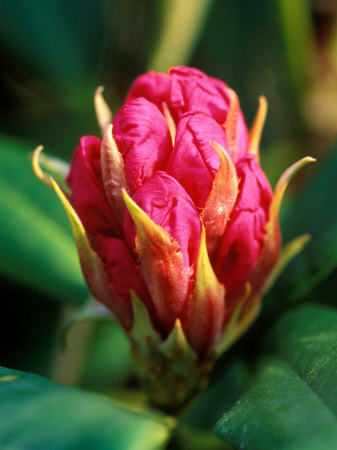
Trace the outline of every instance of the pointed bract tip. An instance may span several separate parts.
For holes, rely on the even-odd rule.
[[[105,101],[102,94],[104,90],[104,86],[100,86],[96,89],[94,97],[94,103],[97,121],[101,129],[103,135],[106,128],[112,121],[112,113],[109,107]]]
[[[121,189],[123,199],[126,206],[137,228],[138,232],[146,241],[148,237],[145,228],[155,229],[159,229],[162,227],[157,226],[142,209],[138,206],[134,200],[130,197],[125,188]]]
[[[267,99],[263,96],[259,96],[259,104],[257,112],[251,129],[249,135],[249,146],[248,153],[254,155],[259,164],[259,148],[263,129],[267,114],[268,106]]]
[[[207,238],[209,251],[214,244],[216,238],[223,235],[228,221],[236,200],[238,192],[238,180],[235,167],[229,155],[225,149],[215,141],[210,141],[210,143],[213,147],[218,155],[220,161],[220,165],[213,182],[212,188],[200,217],[203,222],[206,229]]]
[[[219,144],[215,141],[211,140],[209,142],[213,147],[216,151],[225,152],[224,148]]]
[[[288,185],[290,181],[297,172],[308,163],[316,162],[316,159],[308,156],[301,159],[287,168],[281,176],[276,186],[275,191],[275,195],[273,201],[271,205],[271,219],[275,214],[277,215],[285,192]]]
[[[127,208],[136,226],[137,232],[135,240],[135,245],[140,261],[140,268],[147,285],[155,307],[160,318],[166,322],[172,322],[181,312],[187,298],[190,274],[188,269],[184,264],[184,259],[178,243],[171,236],[165,229],[155,223],[131,198],[123,188],[122,195]]]
[[[197,361],[197,355],[190,345],[188,341],[184,332],[183,327],[179,318],[177,318],[171,332],[166,339],[160,346],[161,353],[170,359],[177,360],[183,359],[187,364],[189,360],[190,361]]]
[[[126,187],[126,184],[123,158],[119,151],[113,135],[113,126],[110,122],[105,130],[102,141],[101,152],[101,163],[103,178],[103,182],[106,196],[117,220],[122,224],[125,208],[125,203],[122,197],[121,189]]]
[[[169,129],[170,135],[171,136],[172,146],[174,146],[176,134],[176,125],[173,118],[168,106],[166,102],[162,102],[163,113],[167,123]]]
[[[237,95],[231,88],[227,87],[225,92],[228,94],[230,102],[229,109],[225,123],[223,125],[226,133],[228,148],[230,153],[234,160],[236,160],[238,155],[238,137],[237,128],[239,116],[240,107],[239,100]]]
[[[32,166],[34,173],[38,179],[48,186],[52,188],[53,186],[51,181],[51,177],[43,172],[40,166],[39,161],[39,157],[44,147],[40,144],[34,151],[32,158]]]

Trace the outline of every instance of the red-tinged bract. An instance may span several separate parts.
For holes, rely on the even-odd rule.
[[[91,136],[83,137],[75,151],[66,182],[71,190],[70,202],[81,220],[92,248],[101,261],[106,276],[103,282],[109,284],[114,295],[110,298],[98,298],[112,310],[128,333],[135,326],[130,291],[134,292],[146,308],[153,326],[164,342],[178,322],[191,348],[201,360],[214,352],[239,303],[242,315],[258,299],[264,284],[278,260],[280,245],[280,236],[276,217],[271,227],[273,236],[266,238],[273,196],[272,188],[260,166],[254,137],[254,152],[250,146],[251,141],[236,94],[223,82],[192,68],[178,67],[170,70],[169,74],[146,73],[134,82],[121,109],[117,113],[102,140]],[[254,282],[251,275],[259,272],[259,282]],[[89,284],[95,296],[97,289]],[[205,237],[203,245],[201,238],[203,232]]]

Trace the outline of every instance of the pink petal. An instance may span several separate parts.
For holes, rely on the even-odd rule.
[[[158,225],[168,232],[172,238],[178,243],[184,257],[184,263],[186,268],[195,263],[197,257],[200,234],[200,222],[197,210],[191,199],[186,192],[175,179],[163,172],[157,172],[154,176],[147,180],[139,190],[134,194],[133,199],[142,210]],[[130,213],[126,213],[124,219],[124,230],[127,241],[132,251],[135,247],[136,228],[129,214]]]
[[[239,195],[228,225],[225,232],[217,257],[214,264],[215,271],[220,281],[224,283],[227,292],[229,296],[231,291],[242,287],[256,263],[259,257],[262,247],[265,228],[268,218],[268,211],[273,195],[268,181],[265,175],[259,166],[252,157],[246,157],[237,167],[238,178],[241,179],[239,186]],[[231,305],[227,305],[231,310]]]
[[[203,112],[207,114],[217,121],[220,125],[224,125],[226,121],[230,106],[230,96],[227,91],[228,87],[225,83],[218,79],[210,77],[196,69],[185,67],[177,67],[170,70],[171,82],[170,101],[169,105],[173,114],[178,117],[187,112]],[[236,130],[238,143],[238,160],[246,154],[248,146],[248,130],[241,110],[239,110],[239,114],[236,126]]]
[[[137,190],[156,171],[164,169],[172,146],[169,130],[165,119],[156,106],[144,98],[138,98],[128,103],[126,103],[116,115],[113,122],[113,133],[119,151],[122,155],[124,159],[126,181],[131,194]]]
[[[135,80],[130,89],[126,98],[126,102],[129,102],[139,97],[143,97],[149,101],[153,103],[161,110],[163,102],[168,102],[169,98],[169,91],[170,79],[168,75],[163,73],[157,73],[150,71],[139,77]]]
[[[229,108],[229,98],[226,92],[227,85],[220,80],[208,76],[199,70],[182,66],[171,69],[169,73],[171,78],[170,104],[179,117],[186,112],[194,112],[198,111],[203,112],[211,116],[220,124],[224,124]]]
[[[132,310],[130,298],[130,290],[133,289],[146,305],[152,316],[154,312],[153,306],[149,299],[149,295],[144,283],[141,278],[139,270],[127,247],[126,243],[121,240],[109,237],[98,235],[95,240],[95,250],[103,261],[104,267],[108,282],[111,286],[112,290],[116,294],[106,306],[112,310],[123,323],[127,322],[129,326],[132,321]]]
[[[101,141],[97,137],[89,136],[85,136],[80,139],[80,144],[75,150],[69,173],[66,180],[71,190],[71,201],[83,224],[88,233],[93,236],[97,234],[111,235],[120,235],[121,232],[120,227],[106,198],[103,185],[100,159],[101,151]]]
[[[237,129],[238,136],[237,140],[238,144],[238,160],[242,159],[246,154],[248,149],[249,143],[249,135],[242,111],[240,110],[238,118]]]
[[[220,165],[219,158],[215,150],[209,142],[214,141],[221,145],[225,149],[227,148],[226,137],[223,128],[214,120],[206,114],[197,112],[192,114],[186,114],[180,120],[178,125],[176,138],[174,147],[167,166],[167,172],[177,180],[184,188],[193,200],[197,207],[204,208],[208,196],[212,188],[212,183]]]

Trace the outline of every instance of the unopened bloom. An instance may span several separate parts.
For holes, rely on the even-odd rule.
[[[280,240],[278,209],[289,176],[299,165],[294,166],[279,184],[275,196],[259,163],[258,147],[267,104],[263,98],[250,135],[247,129],[237,96],[226,84],[195,69],[178,67],[170,70],[169,75],[150,72],[138,78],[131,87],[124,104],[104,131],[103,139],[91,136],[82,137],[75,152],[66,181],[70,189],[69,200],[54,182],[55,188],[66,205],[72,221],[83,270],[89,287],[95,297],[109,308],[133,340],[138,360],[146,360],[144,373],[151,372],[153,365],[146,359],[150,355],[168,367],[167,359],[191,358],[190,367],[199,366],[212,359],[217,350],[228,346],[252,321],[258,309],[260,295],[279,258]],[[202,377],[199,373],[189,390],[195,390]],[[169,401],[158,394],[155,403],[162,404]],[[155,391],[153,379],[150,389]]]

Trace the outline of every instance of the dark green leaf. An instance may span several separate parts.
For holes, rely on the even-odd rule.
[[[0,202],[1,215],[0,242],[1,249],[0,270],[2,275],[40,290],[55,298],[66,301],[81,301],[87,297],[88,293],[81,272],[75,246],[65,214],[55,194],[40,182],[33,173],[30,161],[30,154],[34,147],[8,137],[0,136],[0,187],[1,191]]]
[[[288,450],[334,450],[337,446],[337,422],[336,418],[329,409],[297,374],[285,363],[277,359],[268,361],[260,367],[258,374],[250,388],[229,413],[225,414],[217,424],[215,430],[216,434],[235,449],[263,450],[267,449]]]
[[[267,339],[268,349],[292,367],[296,372],[334,413],[337,418],[337,309],[312,305],[299,307],[283,316]]]
[[[261,364],[255,378],[250,387],[233,408],[218,421],[215,430],[216,434],[235,449],[257,450],[262,449],[295,450],[334,450],[337,445],[337,310],[315,306],[305,306],[291,311],[281,318],[266,339],[266,350],[273,356]]]
[[[162,418],[133,412],[117,406],[110,400],[93,394],[55,384],[41,377],[12,370],[0,368],[0,447],[6,449],[63,450],[67,449],[128,450],[148,450],[161,448],[168,437],[168,430]]]
[[[191,409],[184,418],[184,422],[191,427],[203,430],[212,430],[214,424],[221,416],[224,410],[229,409],[237,400],[241,394],[247,382],[249,374],[249,369],[242,360],[237,359],[221,368],[221,360],[218,364],[212,377],[209,386],[202,393]]]

